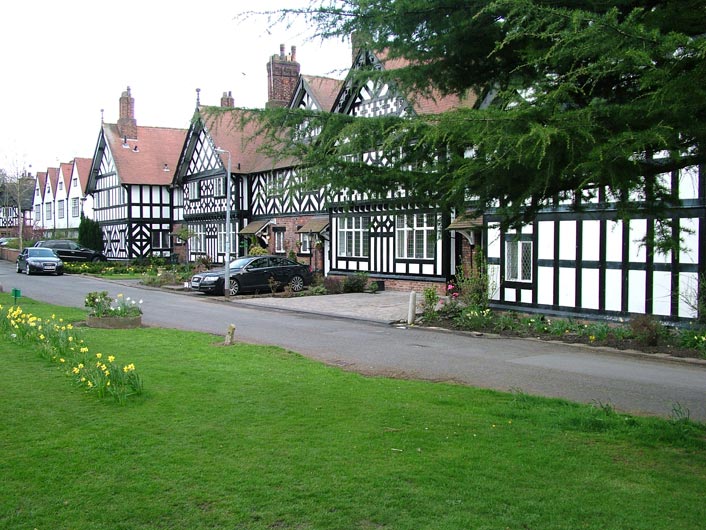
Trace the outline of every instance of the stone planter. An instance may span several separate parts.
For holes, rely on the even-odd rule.
[[[136,328],[141,326],[141,315],[130,317],[114,317],[116,316],[99,317],[88,315],[86,321],[86,325],[89,327],[107,329],[127,329]]]

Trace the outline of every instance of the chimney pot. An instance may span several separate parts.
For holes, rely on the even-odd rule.
[[[296,46],[291,46],[291,60],[292,62],[296,62]]]
[[[284,44],[280,44],[280,59],[283,60],[285,59],[285,46]]]

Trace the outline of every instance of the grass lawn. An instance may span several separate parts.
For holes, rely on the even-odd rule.
[[[2,336],[0,343],[0,430],[0,528],[7,529],[328,529],[688,529],[703,528],[706,517],[706,427],[683,419],[663,420],[622,415],[605,406],[590,407],[516,393],[507,394],[448,384],[365,377],[326,366],[279,348],[238,344],[224,348],[221,338],[206,334],[151,328],[133,330],[81,330],[90,349],[133,361],[144,379],[144,394],[131,397],[124,406],[77,389],[57,366]],[[81,319],[83,311],[52,307],[22,298],[22,309],[39,315],[60,314],[66,319]]]

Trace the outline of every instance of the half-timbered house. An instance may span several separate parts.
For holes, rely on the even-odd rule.
[[[660,176],[660,181],[672,194],[675,206],[668,213],[669,236],[681,242],[678,249],[662,251],[656,243],[657,222],[650,212],[637,209],[628,220],[619,214],[618,199],[601,189],[586,198],[585,194],[551,204],[539,212],[534,221],[518,229],[504,231],[500,229],[497,215],[492,211],[486,212],[483,225],[489,271],[493,293],[493,305],[497,307],[557,313],[566,315],[622,317],[637,314],[649,314],[670,320],[697,318],[696,299],[700,278],[705,272],[706,242],[703,168],[692,167]]]
[[[154,256],[172,256],[172,209],[174,205],[171,186],[174,172],[184,140],[186,131],[181,129],[138,126],[134,114],[134,101],[129,88],[120,96],[120,117],[116,124],[102,123],[90,170],[86,192],[93,195],[93,217],[102,227],[105,254],[112,259],[130,259]]]
[[[302,192],[297,185],[296,165],[291,161],[274,161],[258,151],[261,139],[256,136],[257,125],[241,121],[244,111],[233,108],[234,102],[230,93],[224,93],[220,108],[201,107],[199,101],[181,156],[174,186],[183,192],[183,203],[174,211],[189,233],[188,257],[192,261],[202,258],[223,263],[225,255],[225,218],[226,186],[231,185],[231,250],[241,254],[254,244],[268,248],[273,253],[294,254],[302,261],[309,263],[313,269],[324,269],[327,240],[328,216],[323,200],[323,192]],[[328,78],[300,75],[294,46],[290,55],[285,55],[283,45],[279,55],[273,55],[268,62],[268,107],[291,105],[295,107],[328,111],[340,87],[340,81]],[[229,156],[231,160],[231,175],[228,183],[223,183]]]

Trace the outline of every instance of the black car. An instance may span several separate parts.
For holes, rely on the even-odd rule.
[[[64,262],[57,256],[53,250],[47,248],[29,247],[24,249],[18,256],[16,262],[16,273],[24,272],[28,275],[35,273],[52,273],[58,275],[62,275],[64,271]]]
[[[59,257],[66,261],[89,261],[91,262],[106,261],[107,257],[102,253],[82,246],[71,240],[43,240],[35,243],[35,247],[42,247],[49,248],[55,251]]]
[[[308,266],[283,257],[271,255],[263,256],[249,256],[236,259],[230,263],[230,295],[235,295],[242,292],[267,292],[274,288],[288,286],[294,291],[298,292],[311,283],[312,276]],[[191,290],[212,294],[224,294],[225,274],[225,268],[196,274],[191,279]]]

